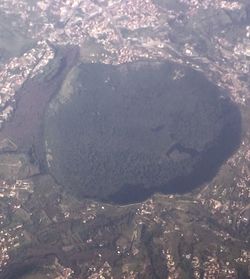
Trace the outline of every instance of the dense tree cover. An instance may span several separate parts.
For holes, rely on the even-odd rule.
[[[184,66],[172,63],[158,63],[139,62],[118,66],[95,64],[83,64],[79,66],[74,77],[65,81],[71,86],[64,86],[59,94],[52,102],[47,115],[45,131],[47,146],[53,158],[50,164],[50,170],[58,182],[74,192],[83,196],[102,200],[126,203],[144,199],[156,191],[165,192],[175,192],[189,190],[211,177],[222,163],[238,144],[240,132],[240,116],[238,111],[223,92],[205,78],[203,74]]]

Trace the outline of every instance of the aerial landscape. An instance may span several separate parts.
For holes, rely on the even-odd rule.
[[[250,279],[250,4],[248,0],[0,0],[0,279],[227,279]]]

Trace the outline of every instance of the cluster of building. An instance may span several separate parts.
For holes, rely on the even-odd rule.
[[[208,257],[207,261],[203,263],[204,267],[204,273],[203,278],[206,279],[218,278],[219,274],[220,268],[219,264],[214,257]]]
[[[221,9],[233,10],[237,10],[242,8],[242,4],[236,1],[227,1],[221,0],[223,1],[217,0],[181,0],[179,1],[189,6],[190,10],[197,9],[201,8],[206,9],[212,6],[214,8]]]
[[[237,261],[235,262],[244,263],[249,263],[250,259],[250,252],[245,250],[241,250],[241,256],[235,260]]]
[[[182,22],[180,11],[159,8],[152,0],[125,0],[100,1],[60,0],[56,1],[46,0],[41,0],[31,5],[24,0],[20,1],[12,0],[3,0],[0,7],[5,13],[18,15],[27,30],[28,34],[36,40],[43,40],[47,39],[54,44],[63,45],[73,44],[82,47],[91,37],[100,47],[101,55],[96,54],[94,49],[90,50],[92,51],[90,61],[95,62],[97,57],[99,62],[108,63],[125,63],[144,58],[150,59],[165,58],[173,58],[168,49],[186,57],[192,58],[196,56],[195,48],[190,44],[186,42],[182,52],[178,53],[177,49],[165,34],[162,38],[161,32],[152,33],[152,30],[157,30],[161,29],[161,19],[164,17],[178,22]],[[246,40],[235,45],[230,45],[228,50],[228,43],[225,38],[221,37],[215,45],[222,55],[222,60],[232,61],[232,68],[224,67],[222,63],[210,63],[209,67],[211,71],[215,70],[221,73],[221,79],[216,82],[223,84],[221,86],[227,85],[227,89],[231,90],[233,98],[239,103],[245,103],[246,99],[242,91],[243,82],[238,79],[238,75],[239,71],[246,73],[249,71],[249,64],[245,63],[245,57],[249,55],[249,45],[248,41],[250,34],[248,25],[246,32]],[[201,9],[215,8],[226,10],[240,10],[243,5],[236,1],[198,0],[180,0],[179,2],[187,8],[189,12],[186,13],[187,18],[195,14]],[[12,113],[11,108],[6,108],[4,116],[5,118]],[[147,37],[147,33],[143,33],[138,36],[139,32],[146,29],[151,30]],[[156,44],[147,43],[148,38],[155,40]],[[167,22],[163,24],[167,28]],[[39,14],[39,17],[34,16]]]
[[[236,1],[218,1],[220,2],[216,3],[218,8],[220,8],[230,10],[238,10],[242,8],[242,4]]]
[[[27,79],[32,78],[43,71],[43,68],[47,65],[50,60],[54,58],[54,52],[50,46],[44,41],[38,42],[37,46],[26,52],[20,57],[14,57],[0,69],[0,129],[2,124],[11,117],[14,110],[16,99],[16,94],[21,87]]]
[[[104,5],[99,5],[93,1],[76,1],[48,2],[44,5],[42,0],[37,5],[42,11],[45,17],[48,11],[53,14],[56,19],[62,23],[63,28],[57,28],[54,23],[50,22],[43,25],[39,32],[35,37],[42,37],[46,34],[51,42],[58,44],[73,44],[81,46],[88,37],[94,38],[98,44],[102,46],[104,51],[108,52],[111,55],[104,55],[100,57],[102,63],[111,63],[115,61],[119,63],[129,62],[143,55],[143,52],[133,48],[128,39],[124,39],[121,33],[122,28],[130,32],[142,28],[154,28],[158,26],[158,18],[160,14],[156,7],[151,0],[146,1],[138,0],[134,1],[130,0],[125,1],[110,1]]]
[[[53,269],[54,272],[52,272],[56,274],[54,275],[53,275],[50,277],[48,273],[47,275],[48,278],[59,279],[69,279],[73,277],[74,271],[70,268],[62,266],[59,262],[57,258],[55,258],[55,262],[52,269]]]
[[[156,28],[160,26],[158,20],[160,13],[152,0],[143,1],[145,0],[108,1],[107,3],[89,0],[85,1],[73,0],[64,1],[62,0],[58,1],[40,0],[34,6],[29,6],[25,0],[18,3],[14,0],[8,1],[4,0],[0,7],[7,13],[18,15],[28,31],[28,35],[36,39],[41,40],[47,39],[54,44],[65,45],[72,44],[82,46],[85,41],[90,37],[96,40],[96,42],[102,46],[104,51],[110,54],[99,58],[104,63],[123,63],[132,61],[143,55],[143,51],[139,51],[131,44],[129,39],[123,37],[121,33],[123,29],[132,32],[144,28]],[[32,23],[29,17],[39,13],[39,19],[42,23],[36,23],[32,16]],[[135,41],[137,36],[134,36]]]
[[[250,143],[246,140],[242,144],[241,148],[229,159],[227,163],[229,168],[238,169],[238,173],[235,173],[234,178],[232,185],[228,185],[227,187],[223,187],[223,184],[215,183],[209,187],[210,191],[209,200],[201,195],[197,196],[201,203],[208,207],[212,214],[216,214],[220,216],[221,221],[224,219],[225,224],[233,225],[232,224],[234,218],[235,226],[242,229],[242,226],[247,227],[250,221],[248,211],[248,207],[250,195],[249,183],[250,179],[250,174],[249,161],[250,163],[249,149],[248,147]],[[232,216],[232,212],[234,212],[234,216]]]
[[[10,251],[19,247],[24,235],[22,231],[22,224],[18,224],[12,227],[6,228],[0,230],[0,273],[4,267],[5,266],[6,266],[10,258]]]
[[[194,278],[196,279],[200,279],[201,277],[200,261],[198,257],[196,256],[195,255],[192,259],[191,263],[192,263]]]
[[[112,6],[112,14],[114,15],[114,19],[119,21],[117,25],[132,31],[142,28],[156,27],[159,23],[158,18],[160,14],[157,8],[151,0],[128,0],[126,1],[122,1],[118,4],[116,6]],[[128,18],[128,20],[121,20],[125,18]]]
[[[97,210],[99,209],[95,203],[93,203],[87,204],[89,205],[74,208],[73,207],[66,204],[62,204],[61,207],[62,212],[65,219],[73,219],[71,220],[77,219],[81,220],[81,222],[85,224],[86,223],[95,219],[97,214]],[[105,209],[104,208],[102,205],[101,210]]]
[[[97,271],[95,267],[93,267],[89,269],[92,274],[90,276],[89,275],[87,279],[101,279],[108,278],[112,279],[114,278],[111,273],[112,271],[112,269],[109,263],[106,261],[100,269],[100,270]]]
[[[8,262],[10,258],[10,252],[18,248],[23,241],[25,237],[24,238],[23,224],[19,222],[11,222],[11,217],[13,213],[14,215],[17,210],[21,209],[21,205],[23,201],[25,195],[27,199],[27,193],[33,193],[33,186],[31,181],[25,180],[18,180],[11,184],[5,181],[0,181],[0,199],[7,201],[8,207],[6,210],[1,210],[0,217],[0,273],[3,268]]]
[[[237,43],[227,40],[223,32],[219,35],[213,37],[214,44],[214,48],[220,55],[216,61],[210,61],[206,58],[197,53],[194,46],[190,43],[186,43],[183,48],[181,55],[185,56],[192,59],[192,58],[203,63],[207,65],[211,73],[216,73],[217,77],[215,81],[216,81],[217,85],[221,87],[229,92],[232,99],[238,104],[245,105],[249,97],[248,94],[248,89],[245,82],[240,79],[238,75],[247,75],[250,70],[250,64],[248,61],[250,57],[250,32],[247,30],[250,30],[249,26],[246,27],[245,36],[241,41],[240,39]],[[193,68],[203,69],[200,66],[192,65]]]
[[[172,254],[168,248],[166,251],[163,251],[166,258],[166,262],[169,274],[168,277],[168,279],[178,279],[180,275],[176,267],[176,262],[175,264],[174,258]]]
[[[7,181],[0,181],[0,198],[9,198],[19,200],[22,191],[32,193],[33,191],[33,186],[30,180],[16,180],[15,183],[11,184],[6,182]]]
[[[208,257],[207,261],[204,264],[204,273],[203,278],[206,279],[218,278],[220,275],[220,273],[223,277],[224,278],[232,279],[237,277],[237,272],[235,268],[231,266],[229,262],[226,262],[224,266],[222,268],[216,259],[212,257]]]

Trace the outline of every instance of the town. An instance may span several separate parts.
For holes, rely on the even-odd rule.
[[[156,6],[152,0],[120,1],[83,1],[79,0],[57,1],[39,1],[31,6],[27,1],[3,0],[0,4],[0,8],[4,13],[17,16],[22,24],[27,36],[31,37],[37,42],[34,48],[25,53],[20,57],[14,57],[0,67],[0,105],[1,109],[0,120],[0,128],[5,121],[10,119],[15,107],[16,93],[27,79],[32,78],[42,72],[44,68],[54,56],[53,49],[48,45],[47,41],[55,45],[76,45],[83,49],[86,42],[91,38],[97,46],[98,51],[90,52],[89,61],[93,62],[97,61],[109,64],[124,63],[144,59],[167,59],[189,64],[195,68],[206,71],[208,69],[202,69],[200,63],[207,65],[211,74],[215,71],[220,75],[216,77],[217,84],[231,91],[232,97],[236,102],[244,104],[247,97],[243,82],[237,77],[240,71],[245,74],[249,72],[249,63],[245,64],[245,59],[250,56],[250,26],[245,26],[245,33],[241,41],[233,42],[228,41],[223,33],[217,35],[213,39],[213,47],[221,56],[213,63],[206,61],[206,57],[196,51],[196,45],[187,42],[182,46],[177,45],[168,36],[166,32],[172,33],[169,21],[174,21],[182,27],[192,16],[196,16],[200,9],[208,10],[212,7],[218,10],[233,11],[242,9],[242,4],[232,1],[219,1],[215,0],[197,1],[199,0],[189,1],[184,0],[180,1],[187,11],[184,19],[182,14],[173,10],[167,10]],[[226,23],[230,23],[230,19],[225,16]],[[181,61],[179,57],[183,57],[186,59]],[[231,68],[227,67],[230,62]]]

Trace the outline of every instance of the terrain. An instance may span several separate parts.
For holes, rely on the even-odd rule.
[[[65,279],[153,279],[157,278],[180,279],[250,279],[250,108],[250,59],[250,5],[248,0],[229,1],[213,0],[196,1],[192,0],[57,0],[1,0],[0,5],[0,164],[0,279],[56,278]],[[98,183],[94,184],[90,198],[77,183],[79,179],[72,176],[73,163],[67,165],[66,158],[74,148],[74,144],[65,145],[59,135],[67,125],[67,132],[76,132],[78,127],[89,126],[82,138],[91,140],[96,150],[103,150],[104,154],[116,151],[111,148],[110,136],[119,131],[130,147],[131,142],[123,131],[130,131],[123,123],[133,124],[132,118],[133,114],[140,117],[146,135],[140,147],[139,138],[132,147],[144,150],[154,146],[146,156],[159,155],[165,139],[168,145],[160,159],[168,161],[185,160],[184,168],[198,158],[196,171],[203,176],[197,183],[185,176],[175,184],[170,183],[168,189],[177,189],[177,185],[184,185],[186,191],[173,191],[165,193],[156,187],[147,192],[145,188],[130,192],[115,192],[109,187],[109,194],[96,195]],[[184,90],[177,90],[176,98],[183,99],[183,117],[173,122],[173,126],[179,123],[178,129],[173,129],[173,140],[165,131],[169,123],[159,124],[158,111],[166,118],[167,112],[162,108],[166,101],[161,95],[166,90],[159,90],[159,99],[152,93],[154,103],[152,107],[153,117],[143,113],[142,101],[144,96],[136,86],[137,78],[144,91],[150,80],[157,81],[157,76],[150,71],[144,86],[139,75],[124,74],[123,70],[138,65],[151,65],[156,64],[177,67],[180,71],[161,80],[162,84],[169,83],[183,84]],[[116,101],[123,114],[98,122],[99,111],[110,116],[110,110],[104,100]],[[61,171],[67,172],[65,165],[76,183],[59,183]],[[124,82],[117,84],[119,77],[125,80],[129,76],[133,82],[127,84],[131,91],[115,90],[125,88]],[[91,123],[104,125],[104,140],[92,135],[101,133]],[[214,170],[211,175],[203,171],[202,157]],[[62,135],[70,141],[82,143],[81,138],[67,133]],[[194,73],[195,82],[188,83],[183,73]],[[97,173],[88,166],[82,170],[91,178]],[[62,156],[61,166],[53,166],[53,160],[58,160],[56,153]],[[96,88],[95,99],[83,89]],[[101,76],[102,69],[109,72],[114,80]],[[126,103],[134,89],[136,102]],[[132,115],[126,115],[127,122],[123,122],[126,104]],[[64,120],[74,124],[70,127],[57,117],[66,115]],[[120,148],[118,137],[113,137],[116,150]],[[90,156],[89,162],[97,167],[95,156]],[[93,111],[88,111],[83,99],[87,100]],[[83,166],[76,164],[74,169],[78,174]],[[126,173],[123,162],[119,160],[118,166]],[[192,179],[200,177],[186,169]],[[184,126],[191,123],[197,123],[186,131]],[[106,98],[102,96],[98,86],[103,87]],[[202,131],[196,138],[191,132]],[[228,123],[228,133],[221,128]],[[160,143],[153,146],[149,138]],[[86,119],[78,115],[86,111]],[[217,152],[208,147],[217,146]],[[202,149],[207,150],[208,154],[201,154]],[[182,96],[182,92],[187,92],[189,97]],[[197,89],[191,94],[189,87]],[[113,179],[113,174],[109,171],[109,179]],[[196,101],[200,110],[193,107]],[[116,128],[111,131],[109,122]],[[145,112],[152,112],[147,105]],[[144,161],[140,160],[138,166],[142,166]],[[103,108],[97,111],[96,104]],[[74,118],[80,122],[75,126]],[[93,71],[99,74],[93,78]],[[135,104],[141,109],[135,111]],[[223,137],[217,137],[220,130]],[[64,153],[67,146],[69,154]],[[86,82],[87,73],[90,83]],[[77,153],[76,158],[82,157]]]

